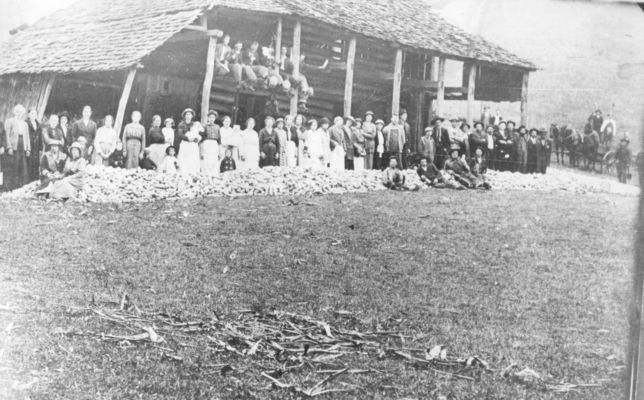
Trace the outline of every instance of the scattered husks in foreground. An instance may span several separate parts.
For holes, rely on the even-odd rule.
[[[477,356],[459,358],[448,356],[446,347],[441,345],[427,346],[426,335],[409,336],[394,330],[359,331],[355,328],[341,328],[308,316],[276,311],[262,313],[246,310],[222,319],[184,321],[173,315],[144,313],[126,301],[121,301],[121,308],[112,310],[92,308],[86,310],[110,325],[105,332],[59,330],[58,334],[88,336],[117,344],[124,352],[133,345],[146,346],[162,353],[165,358],[183,363],[182,348],[199,348],[204,357],[196,367],[204,374],[217,373],[224,377],[230,375],[242,380],[250,388],[257,390],[287,390],[308,397],[334,392],[360,392],[362,388],[350,377],[359,374],[381,374],[385,372],[370,367],[375,359],[388,359],[405,363],[413,367],[449,379],[478,380],[484,374],[543,390],[565,391],[597,386],[592,384],[571,384],[547,380],[529,368],[521,369],[514,363],[496,375],[488,363]],[[345,318],[351,319],[352,314],[347,311],[338,311]],[[207,363],[210,356],[223,363]],[[190,363],[186,368],[195,367]]]
[[[355,193],[385,190],[382,184],[380,171],[341,171],[280,168],[276,167],[249,171],[235,171],[216,176],[200,175],[190,176],[158,174],[152,171],[89,167],[85,175],[85,185],[74,200],[84,202],[102,203],[109,202],[144,202],[165,199],[179,199],[221,196],[246,196],[271,195],[309,196],[313,195]],[[610,193],[635,196],[639,194],[639,188],[618,183],[608,178],[593,177],[551,168],[546,175],[527,175],[515,173],[489,171],[488,178],[494,190],[572,191],[578,193]],[[0,196],[0,200],[19,200],[34,197],[39,183],[34,182],[12,192]],[[411,185],[421,183],[414,170],[405,171],[407,183]]]

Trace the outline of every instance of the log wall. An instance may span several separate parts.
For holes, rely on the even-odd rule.
[[[45,74],[13,74],[11,75],[0,76],[0,120],[3,121],[13,116],[13,109],[16,104],[22,104],[26,108],[37,107],[46,87],[47,77]]]

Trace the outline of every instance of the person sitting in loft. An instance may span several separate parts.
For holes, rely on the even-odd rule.
[[[284,80],[290,82],[290,91],[289,93],[291,96],[298,95],[298,108],[303,111],[308,111],[307,104],[308,98],[314,94],[313,88],[309,86],[306,76],[301,73],[302,69],[306,67],[317,69],[325,69],[328,65],[328,59],[325,60],[322,65],[318,66],[305,64],[306,56],[303,54],[300,55],[300,71],[296,76],[294,73],[294,64],[288,48],[282,47],[280,54],[280,59],[279,64],[281,74]]]
[[[243,52],[243,46],[242,42],[237,42],[229,55],[227,60],[229,68],[237,85],[238,89],[254,90],[258,80],[256,75],[251,66],[246,64]]]

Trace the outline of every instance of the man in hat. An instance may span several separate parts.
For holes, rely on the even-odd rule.
[[[484,124],[477,120],[474,124],[474,130],[470,133],[469,137],[470,151],[474,151],[478,148],[484,149],[484,154],[487,146],[487,137],[484,131]]]
[[[432,135],[436,148],[434,160],[435,165],[440,169],[442,169],[448,154],[450,145],[450,139],[449,130],[443,126],[444,119],[440,117],[436,117],[431,121],[432,129]]]
[[[620,141],[620,144],[616,152],[615,159],[616,157],[616,166],[618,177],[619,183],[627,183],[630,179],[630,167],[632,159],[632,153],[629,147],[630,139],[627,133]]]
[[[429,162],[427,157],[423,156],[420,161],[420,165],[417,169],[417,173],[420,179],[425,185],[433,187],[441,188],[445,187],[445,183],[441,174],[437,167],[433,163]]]
[[[593,130],[600,132],[604,121],[603,117],[602,112],[600,109],[596,109],[588,118],[588,122]]]
[[[251,66],[245,64],[243,54],[243,42],[238,41],[234,46],[228,57],[228,66],[237,84],[239,89],[243,89],[254,90],[255,85],[257,82],[257,77]]]
[[[477,178],[476,184],[481,182],[480,186],[488,191],[491,187],[489,183],[488,183],[486,174],[487,172],[487,161],[484,155],[483,148],[477,147],[474,152],[474,156],[469,160],[469,168],[472,175]]]
[[[483,129],[488,126],[492,124],[492,115],[490,111],[490,107],[488,106],[484,106],[483,109],[480,120],[483,125]]]
[[[231,51],[230,42],[230,35],[225,34],[222,39],[216,46],[215,51],[215,71],[216,75],[221,76],[228,74],[230,71],[228,64],[228,59],[230,55]]]
[[[429,126],[425,128],[423,137],[421,137],[419,151],[422,156],[427,159],[428,163],[433,165],[434,163],[436,151],[436,147],[434,139],[432,136],[432,127]]]
[[[93,152],[93,145],[95,136],[98,128],[96,123],[91,119],[92,114],[92,110],[91,106],[87,105],[83,107],[82,114],[82,118],[72,124],[72,137],[73,141],[78,141],[80,137],[84,137],[88,146],[86,150],[90,156]]]
[[[384,125],[384,121],[381,119],[377,119],[375,123],[376,129],[374,144],[375,148],[374,159],[374,169],[379,170],[384,169],[385,165],[384,157],[385,153],[385,137],[383,131]]]
[[[403,152],[405,153],[406,157],[403,157],[403,163],[402,168],[404,169],[408,168],[408,163],[407,156],[411,153],[411,149],[408,147],[410,146],[411,128],[410,124],[408,122],[408,114],[407,110],[403,108],[400,113],[399,118],[400,124],[404,130],[404,147]]]
[[[460,146],[455,144],[450,147],[449,159],[445,163],[445,171],[455,180],[466,188],[475,188],[482,185],[481,181],[471,173],[469,166],[460,156]]]
[[[386,126],[383,130],[385,137],[385,150],[389,157],[396,157],[398,165],[403,165],[402,158],[405,142],[406,144],[404,126],[400,125],[398,115],[392,115],[390,124]]]
[[[63,178],[63,169],[67,157],[60,151],[61,141],[53,140],[47,144],[47,150],[41,158],[40,163],[39,172],[41,184],[41,189],[47,187],[49,183],[55,180]]]
[[[366,111],[365,118],[362,127],[363,135],[365,139],[365,169],[373,169],[375,148],[376,130],[376,126],[373,122],[373,115],[374,115],[372,111]]]
[[[537,173],[545,174],[548,167],[550,163],[551,153],[551,148],[552,148],[550,140],[548,137],[548,131],[544,128],[539,129],[539,138],[537,144]],[[594,168],[594,157],[593,159],[593,170]]]

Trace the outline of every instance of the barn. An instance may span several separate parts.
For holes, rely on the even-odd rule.
[[[526,122],[528,114],[528,76],[537,66],[480,37],[469,34],[442,19],[421,0],[320,0],[313,2],[302,0],[146,0],[134,2],[123,0],[82,0],[15,33],[0,46],[3,59],[0,69],[0,118],[7,118],[16,103],[36,108],[41,116],[65,110],[77,115],[84,104],[92,104],[97,118],[114,113],[118,131],[131,111],[141,110],[147,124],[154,113],[177,118],[183,108],[190,106],[200,112],[211,108],[232,115],[238,123],[249,117],[263,119],[269,91],[240,89],[229,75],[219,76],[214,73],[215,46],[224,33],[245,44],[255,41],[278,50],[283,46],[290,48],[295,72],[305,75],[315,92],[309,103],[308,116],[360,115],[369,109],[382,117],[397,113],[403,108],[407,109],[412,130],[412,148],[417,145],[422,128],[433,116],[443,114],[447,101],[467,101],[467,120],[478,119],[473,101],[516,102],[520,108],[522,122]],[[281,114],[296,113],[298,99],[283,93],[276,100]],[[445,85],[446,62],[461,70],[462,80],[455,86]],[[305,62],[300,66],[298,54],[306,55]]]

